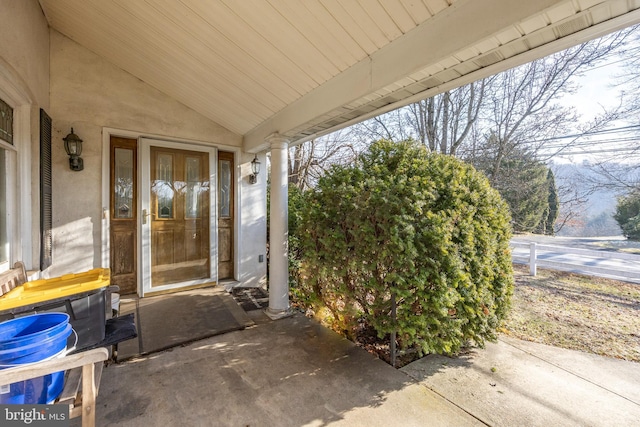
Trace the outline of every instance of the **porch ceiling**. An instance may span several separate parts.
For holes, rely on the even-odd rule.
[[[214,121],[243,136],[245,151],[258,151],[265,148],[264,138],[276,131],[289,138],[295,144],[383,112],[616,30],[640,21],[640,0],[303,0],[39,0],[51,27],[149,84]]]

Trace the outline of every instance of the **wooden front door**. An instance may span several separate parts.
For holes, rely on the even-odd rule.
[[[172,284],[186,282],[210,277],[209,218],[209,160],[208,153],[204,152],[179,150],[152,146],[150,150],[150,210],[149,214],[151,223],[151,288],[160,287]]]
[[[218,155],[218,275],[219,279],[234,279],[234,168],[234,157],[233,153],[227,152],[219,152]]]
[[[119,286],[122,294],[137,293],[137,227],[137,178],[137,140],[111,136],[110,141],[110,256],[111,284]]]

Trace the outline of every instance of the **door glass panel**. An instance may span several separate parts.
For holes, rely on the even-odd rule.
[[[218,154],[218,209],[219,213],[218,218],[218,279],[233,279],[235,275],[234,262],[235,261],[234,252],[234,153],[220,151]]]
[[[220,166],[220,217],[231,217],[231,162],[228,160],[221,160],[219,164]]]
[[[200,180],[200,159],[196,157],[186,157],[186,164],[187,185],[186,200],[186,218],[196,218],[200,217],[199,209],[201,204],[200,203],[201,193],[203,186]]]
[[[128,149],[115,148],[114,183],[115,209],[115,218],[132,218],[133,214],[133,151]]]
[[[173,218],[174,193],[173,180],[173,156],[170,154],[158,154],[156,177],[152,185],[152,191],[157,195],[157,209],[156,213],[158,217],[164,219]]]
[[[151,175],[151,203],[157,205],[157,210],[151,218],[151,288],[210,278],[209,213],[209,194],[208,157],[206,153],[151,147],[152,164]]]

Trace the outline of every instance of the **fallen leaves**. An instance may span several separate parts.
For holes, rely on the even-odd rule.
[[[511,310],[500,331],[516,338],[628,360],[640,362],[640,338],[637,333],[640,329],[640,285],[611,280],[555,271],[539,269],[536,277],[528,276],[528,267],[514,264],[514,274],[516,281]]]

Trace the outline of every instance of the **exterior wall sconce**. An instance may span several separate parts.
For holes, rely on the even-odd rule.
[[[251,162],[251,166],[252,174],[249,175],[249,183],[252,184],[256,184],[257,182],[257,177],[260,171],[260,164],[261,164],[257,157],[256,153],[254,158]]]
[[[74,171],[80,171],[84,169],[83,160],[80,156],[82,149],[82,144],[83,140],[79,138],[79,136],[74,133],[73,128],[71,128],[71,132],[64,138],[63,138],[65,150],[69,157],[69,161],[70,169]]]

